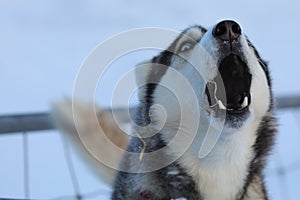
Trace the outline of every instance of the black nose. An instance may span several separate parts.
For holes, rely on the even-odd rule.
[[[224,41],[229,41],[236,40],[241,34],[241,29],[239,25],[235,21],[229,20],[224,20],[226,21],[222,21],[215,26],[212,33],[215,37],[220,39]]]

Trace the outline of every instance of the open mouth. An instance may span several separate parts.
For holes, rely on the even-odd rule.
[[[206,86],[205,91],[209,105],[209,107],[217,113],[221,111],[226,111],[226,115],[233,116],[237,116],[245,114],[249,111],[249,106],[251,103],[251,98],[250,89],[252,76],[249,72],[249,69],[246,63],[242,60],[240,56],[235,54],[230,54],[222,59],[219,64],[218,68],[219,72],[217,76],[211,81],[207,82]]]

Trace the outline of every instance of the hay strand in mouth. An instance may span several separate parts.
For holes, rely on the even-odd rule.
[[[213,96],[215,99],[216,103],[215,104],[210,106],[211,107],[217,106],[218,104],[218,100],[216,92],[217,94],[217,84],[214,80],[212,83],[214,84],[214,94],[213,95],[215,96]]]

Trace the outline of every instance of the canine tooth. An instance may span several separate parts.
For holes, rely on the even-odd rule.
[[[220,109],[226,110],[226,108],[222,102],[223,101],[219,100],[217,101]]]
[[[248,106],[248,97],[245,97],[243,102],[241,106],[242,108],[246,108],[244,107]]]

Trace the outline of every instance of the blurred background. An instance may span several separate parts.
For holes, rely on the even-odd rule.
[[[96,46],[108,38],[121,32],[136,28],[155,27],[171,29],[180,31],[191,25],[198,24],[208,27],[225,18],[236,19],[264,58],[268,61],[273,80],[273,89],[276,97],[283,97],[300,95],[300,89],[298,76],[299,48],[300,44],[299,33],[300,5],[299,1],[291,0],[261,1],[257,0],[247,1],[191,1],[158,0],[146,1],[132,0],[120,1],[74,0],[46,0],[42,1],[34,0],[2,0],[0,4],[0,90],[2,94],[0,106],[0,116],[4,116],[18,114],[47,113],[51,103],[72,95],[74,81],[83,61]],[[66,144],[58,131],[54,130],[28,132],[0,134],[0,198],[31,199],[96,199],[109,199],[110,190],[90,169],[84,162],[79,159],[74,149]],[[287,109],[281,109],[276,112],[279,119],[279,132],[277,136],[277,142],[265,173],[267,177],[267,185],[271,199],[298,200],[300,195],[299,185],[300,173],[300,110],[295,107]],[[159,51],[151,50],[122,57],[112,64],[115,71],[108,73],[103,93],[96,96],[97,103],[103,107],[110,106],[111,92],[118,74],[124,69],[129,70],[137,63],[150,58]],[[127,100],[120,97],[119,106],[127,105]]]

